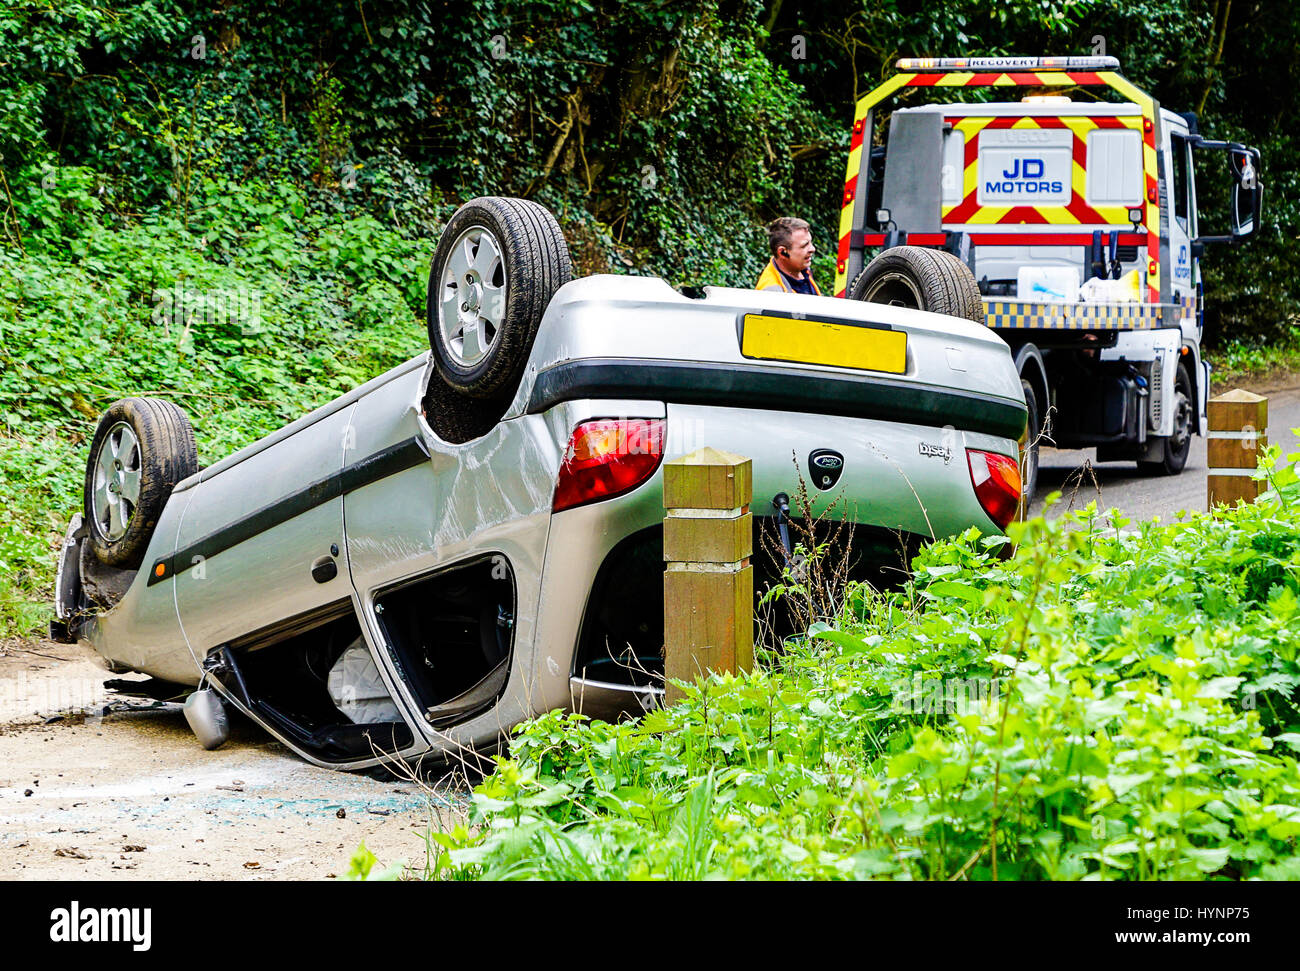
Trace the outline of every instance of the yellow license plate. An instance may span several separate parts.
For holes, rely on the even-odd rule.
[[[746,357],[850,368],[900,374],[906,371],[907,332],[821,320],[799,319],[762,314],[745,314],[742,323],[741,353]]]

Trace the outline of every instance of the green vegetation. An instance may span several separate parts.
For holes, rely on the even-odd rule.
[[[1210,250],[1208,327],[1218,340],[1269,341],[1286,332],[1300,289],[1300,248],[1288,231],[1300,215],[1300,139],[1294,126],[1300,8],[1197,0],[961,0],[943,5],[779,0],[616,3],[605,0],[480,0],[458,5],[388,1],[200,4],[189,0],[14,0],[0,7],[0,405],[0,635],[38,631],[47,617],[54,552],[68,517],[78,508],[86,443],[103,408],[121,396],[149,393],[172,397],[194,416],[202,461],[211,462],[424,347],[422,273],[439,227],[456,205],[478,194],[524,195],[550,206],[562,221],[579,272],[658,273],[673,282],[750,284],[765,259],[764,221],[789,212],[810,218],[820,252],[819,281],[828,285],[853,101],[904,55],[1108,52],[1121,57],[1126,73],[1170,106],[1200,110],[1203,131],[1260,145],[1269,200],[1264,237],[1248,247]]]
[[[418,308],[425,248],[363,213],[344,219],[317,206],[289,185],[205,183],[195,188],[189,225],[167,212],[112,227],[95,190],[95,176],[84,169],[48,168],[46,191],[35,181],[19,181],[15,203],[37,230],[26,235],[27,256],[0,249],[0,401],[0,500],[10,512],[0,526],[0,631],[29,631],[44,622],[55,547],[71,513],[80,508],[86,447],[100,412],[110,402],[136,393],[169,396],[188,411],[200,435],[200,461],[211,462],[395,365],[427,346]]]
[[[1256,340],[1251,341],[1233,340],[1213,349],[1206,356],[1213,368],[1212,381],[1216,387],[1226,390],[1239,383],[1267,380],[1276,376],[1288,376],[1300,371],[1300,326],[1293,326],[1286,335],[1272,341]]]
[[[555,712],[517,728],[510,755],[474,791],[469,825],[430,835],[431,873],[440,878],[655,879],[749,878],[1060,879],[1300,879],[1300,709],[1295,700],[1300,678],[1300,480],[1287,468],[1273,476],[1283,494],[1250,506],[1133,525],[1115,513],[1099,518],[1094,506],[1058,520],[1013,524],[1014,557],[999,560],[996,540],[969,534],[928,546],[915,561],[915,578],[897,594],[850,586],[834,626],[820,623],[746,676],[715,676],[695,684],[684,703],[615,726]]]

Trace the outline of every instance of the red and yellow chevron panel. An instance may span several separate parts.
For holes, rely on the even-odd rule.
[[[1091,224],[1112,225],[1128,223],[1128,206],[1089,207],[1084,200],[1087,131],[1100,127],[1129,127],[1141,130],[1143,138],[1144,199],[1147,254],[1148,301],[1154,304],[1160,301],[1159,204],[1155,138],[1154,101],[1116,71],[1078,71],[1043,70],[996,72],[956,71],[895,74],[857,101],[840,213],[835,296],[845,295],[856,186],[861,167],[867,115],[874,106],[905,87],[973,87],[1032,86],[1036,87],[1107,86],[1139,106],[1142,115],[1127,117],[1044,116],[1015,118],[963,117],[949,119],[967,135],[962,202],[943,208],[944,223],[999,225],[1013,224],[1063,228]],[[979,130],[1000,127],[1068,128],[1074,131],[1071,200],[1063,206],[978,206],[976,168]],[[1040,227],[1038,234],[1051,232]]]
[[[964,136],[964,170],[962,176],[962,202],[942,207],[943,223],[968,224],[1125,225],[1129,224],[1128,207],[1123,205],[1092,207],[1086,203],[1087,134],[1091,131],[1103,128],[1127,128],[1141,131],[1142,117],[1032,116],[1015,117],[959,116],[944,119]],[[978,201],[978,161],[981,132],[996,130],[1059,130],[1068,129],[1072,132],[1071,201],[1063,206],[981,206]]]

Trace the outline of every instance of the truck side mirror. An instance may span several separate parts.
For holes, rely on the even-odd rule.
[[[1232,233],[1235,240],[1243,240],[1255,234],[1259,229],[1262,206],[1263,187],[1258,176],[1259,152],[1254,149],[1233,150],[1229,153],[1235,181],[1232,191]]]
[[[1229,235],[1203,235],[1194,241],[1193,248],[1200,249],[1207,243],[1244,241],[1257,233],[1261,224],[1263,185],[1259,176],[1260,154],[1258,150],[1236,143],[1209,140],[1193,137],[1190,141],[1196,151],[1212,150],[1226,152],[1233,183],[1230,189],[1229,210],[1230,220]]]

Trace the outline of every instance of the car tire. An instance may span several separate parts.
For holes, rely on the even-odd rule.
[[[984,301],[972,270],[958,257],[944,250],[928,250],[956,277],[955,286],[960,292],[961,304],[965,312],[952,314],[970,320],[982,326],[986,324]]]
[[[985,323],[983,302],[976,282],[968,267],[952,254],[917,246],[897,246],[883,251],[870,261],[849,286],[847,295],[851,299],[875,302],[955,316],[981,324]]]
[[[437,373],[430,376],[422,403],[423,414],[432,431],[441,439],[450,444],[463,444],[486,435],[494,429],[509,406],[513,393],[508,392],[498,397],[489,399],[471,398],[448,385]]]
[[[172,402],[154,398],[127,398],[114,403],[104,412],[92,440],[84,487],[86,541],[98,562],[111,566],[132,569],[140,565],[157,522],[175,484],[198,470],[194,431],[184,412]]]
[[[1193,395],[1189,375],[1183,364],[1177,364],[1174,403],[1175,414],[1173,434],[1164,438],[1161,443],[1161,458],[1154,461],[1137,461],[1137,467],[1141,473],[1151,476],[1166,476],[1179,474],[1185,466],[1190,450],[1192,429]]]
[[[528,200],[482,196],[463,205],[451,217],[435,251],[429,275],[427,319],[430,344],[440,376],[450,388],[476,399],[494,399],[513,390],[522,375],[538,327],[554,292],[572,277],[571,259],[564,237],[550,211]]]
[[[1025,440],[1020,449],[1020,461],[1022,484],[1022,504],[1027,509],[1036,491],[1039,467],[1039,457],[1040,435],[1042,431],[1040,408],[1034,388],[1028,381],[1022,379],[1022,389],[1028,410]]]
[[[57,561],[55,578],[54,601],[55,618],[50,622],[50,639],[62,643],[75,643],[78,615],[85,605],[80,569],[81,546],[85,536],[84,515],[74,514],[65,533]]]

